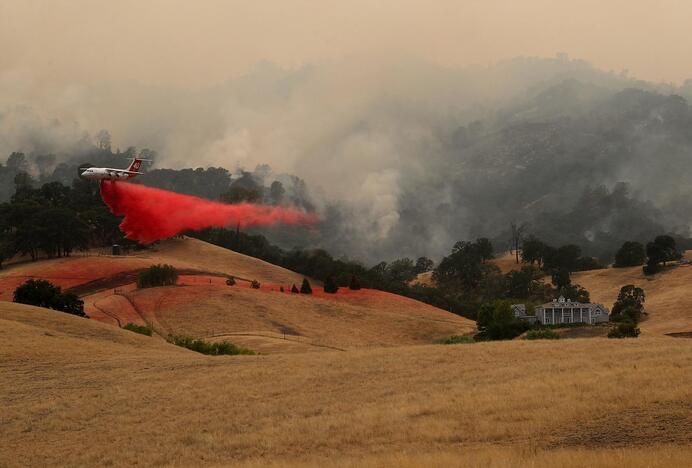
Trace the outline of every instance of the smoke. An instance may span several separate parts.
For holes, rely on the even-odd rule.
[[[262,62],[247,74],[210,87],[186,90],[120,82],[70,86],[63,90],[36,90],[26,76],[0,76],[10,92],[0,91],[0,151],[43,151],[53,146],[57,164],[74,155],[86,129],[92,135],[104,127],[113,135],[113,148],[150,148],[158,153],[154,168],[190,168],[210,166],[251,170],[259,164],[269,164],[276,174],[296,174],[308,184],[311,205],[321,214],[320,236],[305,236],[305,243],[275,235],[269,239],[286,247],[305,245],[324,247],[333,253],[370,261],[417,255],[442,256],[458,240],[484,236],[500,240],[511,219],[543,224],[533,218],[571,209],[585,187],[612,186],[619,181],[630,182],[631,193],[662,208],[675,207],[675,225],[689,225],[689,205],[680,201],[692,194],[685,183],[691,175],[687,165],[692,146],[684,130],[667,130],[668,123],[686,123],[676,115],[677,107],[650,115],[636,116],[637,110],[653,107],[635,96],[613,101],[612,96],[629,87],[669,94],[675,91],[692,97],[692,86],[678,88],[637,81],[623,75],[602,71],[581,60],[525,58],[507,60],[494,65],[452,69],[400,57],[374,61],[352,56],[346,59],[289,69]],[[659,156],[675,164],[658,163]],[[581,226],[570,230],[581,236]],[[29,113],[21,104],[32,105]]]
[[[314,223],[318,219],[313,215],[305,213],[292,208],[249,204],[228,205],[154,188],[122,182],[102,181],[101,186],[102,198],[116,216],[124,216],[120,228],[127,238],[146,244],[165,238],[170,237],[187,230],[199,230],[211,227],[239,226],[243,228],[253,226],[269,226],[281,223],[293,225]]]

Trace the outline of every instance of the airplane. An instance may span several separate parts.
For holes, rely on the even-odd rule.
[[[109,180],[114,181],[131,179],[140,174],[144,174],[139,170],[143,161],[150,161],[146,159],[135,157],[130,166],[126,169],[118,169],[93,167],[85,165],[79,168],[79,177],[88,180]]]

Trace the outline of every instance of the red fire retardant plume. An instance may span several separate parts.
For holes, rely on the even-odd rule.
[[[115,215],[125,217],[119,227],[127,238],[146,244],[189,230],[200,230],[210,227],[239,226],[266,226],[279,223],[296,225],[313,223],[317,220],[315,216],[292,208],[252,204],[247,203],[234,205],[225,204],[154,188],[123,182],[101,181],[101,194],[104,201]]]

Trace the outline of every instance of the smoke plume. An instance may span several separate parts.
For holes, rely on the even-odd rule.
[[[199,230],[211,227],[222,227],[230,225],[243,227],[256,226],[269,226],[277,224],[310,224],[316,222],[316,217],[293,208],[248,204],[228,205],[154,188],[122,182],[102,181],[101,186],[102,198],[116,216],[125,216],[119,227],[127,238],[146,244],[175,235],[186,230]]]

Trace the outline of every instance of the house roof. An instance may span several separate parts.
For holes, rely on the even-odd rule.
[[[569,307],[599,307],[605,310],[607,310],[602,304],[592,303],[581,303],[576,301],[572,301],[569,299],[565,299],[562,295],[561,297],[550,302],[542,304],[538,307],[544,308]]]

